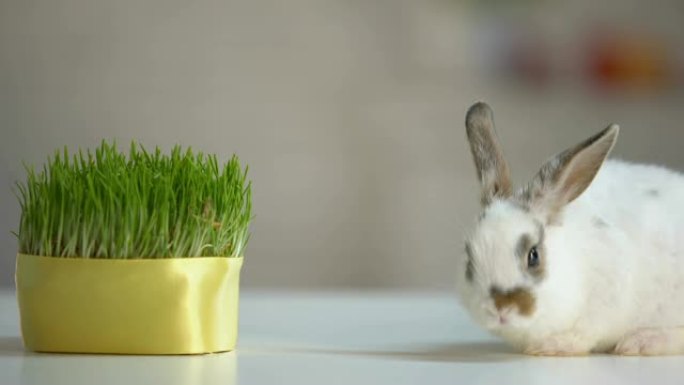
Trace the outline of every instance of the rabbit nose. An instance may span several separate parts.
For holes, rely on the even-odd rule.
[[[508,321],[514,309],[512,306],[507,306],[500,309],[497,309],[497,315],[500,323],[505,325]]]

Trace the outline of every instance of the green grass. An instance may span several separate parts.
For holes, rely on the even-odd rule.
[[[247,167],[243,171],[236,155],[224,165],[219,165],[216,156],[209,156],[176,147],[168,154],[163,154],[158,148],[153,152],[148,152],[140,145],[132,142],[128,156],[119,151],[115,144],[104,142],[93,152],[89,151],[70,155],[66,149],[56,152],[39,173],[28,166],[26,183],[17,183],[17,194],[21,207],[21,217],[18,237],[20,253],[43,256],[122,259],[143,258],[167,258],[213,256],[235,257],[242,256],[248,241],[251,216],[251,184],[247,179]]]

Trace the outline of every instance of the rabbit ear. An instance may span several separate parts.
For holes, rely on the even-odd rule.
[[[485,103],[479,102],[470,107],[466,115],[466,132],[482,190],[481,202],[483,206],[487,206],[495,197],[504,198],[511,196],[511,182],[509,170],[496,136],[494,125],[492,109]]]
[[[521,198],[525,206],[544,209],[550,222],[562,208],[582,194],[591,183],[616,142],[619,131],[619,125],[612,124],[602,131],[577,145],[557,155],[546,163],[527,186],[521,191]]]

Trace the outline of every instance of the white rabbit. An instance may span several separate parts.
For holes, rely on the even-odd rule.
[[[461,301],[478,323],[528,354],[545,355],[579,355],[597,352],[630,355],[659,355],[684,353],[684,176],[664,168],[606,159],[618,137],[619,127],[614,124],[594,136],[550,159],[527,185],[515,192],[512,188],[509,171],[495,134],[492,110],[486,103],[477,103],[468,110],[466,118],[467,134],[482,189],[482,212],[466,242],[465,252],[460,255],[457,288]]]

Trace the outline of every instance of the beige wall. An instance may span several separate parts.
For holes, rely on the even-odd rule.
[[[15,229],[19,209],[9,189],[14,180],[22,177],[21,161],[38,164],[57,146],[93,146],[106,137],[125,143],[133,139],[167,148],[176,143],[219,154],[225,159],[235,152],[250,165],[256,215],[243,281],[246,286],[327,287],[335,286],[449,288],[456,254],[461,252],[463,231],[476,213],[477,190],[463,129],[463,112],[474,99],[484,98],[494,106],[505,150],[519,182],[532,174],[543,159],[615,120],[624,127],[616,154],[634,160],[661,163],[684,169],[681,97],[678,92],[650,97],[603,96],[587,94],[568,85],[538,92],[486,77],[478,51],[479,36],[485,27],[462,3],[445,1],[247,1],[110,1],[98,0],[40,1],[0,0],[0,251],[0,284],[11,284],[16,243],[9,231]],[[671,16],[669,26],[682,24]]]

